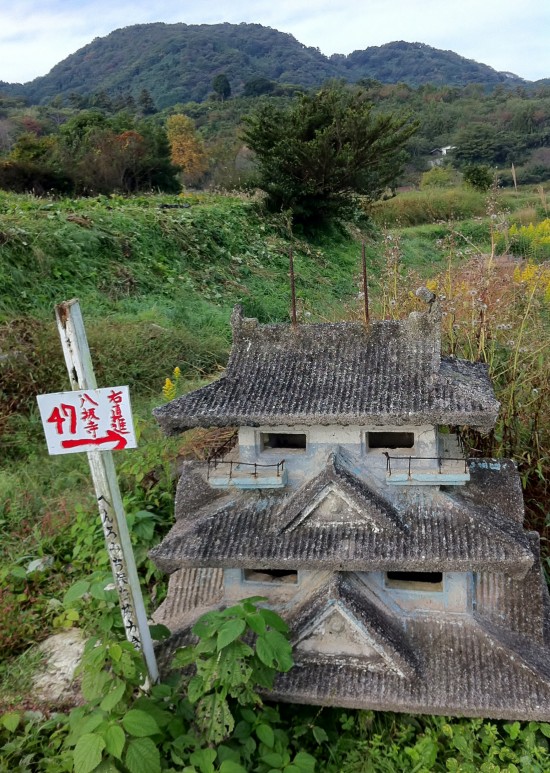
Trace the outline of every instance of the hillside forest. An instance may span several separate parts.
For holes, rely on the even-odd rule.
[[[80,196],[153,190],[175,193],[182,186],[193,188],[222,188],[255,187],[255,158],[243,139],[244,119],[266,103],[284,109],[304,91],[294,86],[285,93],[269,92],[269,83],[255,83],[259,95],[235,96],[231,95],[231,82],[227,77],[214,79],[209,97],[201,102],[176,103],[159,111],[151,94],[145,89],[136,96],[102,93],[51,98],[45,104],[31,105],[21,98],[0,93],[0,187],[17,192],[54,192]],[[543,83],[536,88],[495,86],[491,91],[479,84],[451,86],[388,84],[370,80],[352,86],[336,82],[339,90],[359,92],[372,106],[372,113],[414,118],[418,128],[406,142],[403,171],[392,187],[453,185],[455,173],[463,173],[467,167],[482,166],[498,177],[500,186],[538,183],[550,178],[550,86]]]

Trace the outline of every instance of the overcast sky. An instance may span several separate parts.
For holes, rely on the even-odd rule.
[[[25,0],[0,0],[0,79],[9,82],[24,82],[45,74],[58,62],[99,36],[103,36],[115,29],[138,23],[156,22],[198,24],[255,22],[292,34],[305,45],[319,47],[324,54],[343,53],[399,40],[425,43],[441,49],[450,49],[461,55],[531,80],[550,76],[550,0],[373,0],[246,0],[227,2],[220,0]]]

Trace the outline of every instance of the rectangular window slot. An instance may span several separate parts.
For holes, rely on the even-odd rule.
[[[385,587],[406,590],[437,592],[443,590],[443,576],[441,572],[408,572],[390,571],[386,573]]]
[[[306,448],[306,435],[302,433],[280,433],[276,432],[270,433],[261,432],[260,437],[261,451],[277,450],[280,451],[304,451]]]
[[[414,432],[384,432],[367,432],[367,441],[369,449],[382,448],[394,449],[407,448],[413,448],[414,444]]]
[[[298,579],[298,575],[297,571],[291,570],[275,570],[252,569],[243,571],[243,577],[246,582],[280,584],[297,584]]]

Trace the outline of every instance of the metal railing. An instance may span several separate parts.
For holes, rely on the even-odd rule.
[[[436,457],[390,456],[385,450],[383,453],[386,457],[386,472],[390,477],[392,474],[391,460],[407,463],[407,472],[409,479],[411,476],[411,470],[416,466],[412,463],[419,461],[437,461],[438,474],[443,474],[442,467],[447,462],[462,462],[464,465],[464,474],[468,474],[468,459],[463,457],[444,457],[440,456]],[[423,470],[428,474],[431,470],[417,466],[417,471]],[[403,470],[395,470],[396,473]]]
[[[216,470],[219,465],[229,465],[229,480],[233,477],[234,468],[249,467],[253,467],[255,470],[250,474],[254,477],[258,477],[258,468],[276,468],[276,477],[281,477],[284,467],[285,461],[284,459],[276,463],[266,464],[241,462],[237,460],[221,460],[217,458],[208,459],[207,474],[207,479],[210,478],[211,470],[212,469]]]

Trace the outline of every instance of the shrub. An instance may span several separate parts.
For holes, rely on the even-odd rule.
[[[69,193],[73,187],[73,181],[69,175],[38,164],[26,161],[4,160],[0,162],[0,189],[20,193],[32,192],[38,195],[43,195],[49,192],[62,193]]]
[[[456,173],[451,168],[438,166],[435,166],[428,171],[423,173],[420,184],[421,189],[430,188],[443,188],[452,187],[455,181]]]
[[[465,167],[464,172],[464,182],[476,190],[481,191],[486,191],[490,188],[494,181],[494,176],[489,167],[481,164],[473,164]]]
[[[258,161],[258,186],[267,193],[267,204],[274,211],[291,210],[296,222],[310,223],[343,217],[353,211],[357,193],[373,201],[381,197],[387,187],[394,183],[401,169],[403,161],[402,148],[418,127],[408,119],[389,114],[373,114],[372,107],[362,90],[332,86],[312,95],[304,95],[288,108],[280,108],[269,102],[262,104],[255,113],[245,119],[247,127],[244,138],[248,146],[256,153]]]

